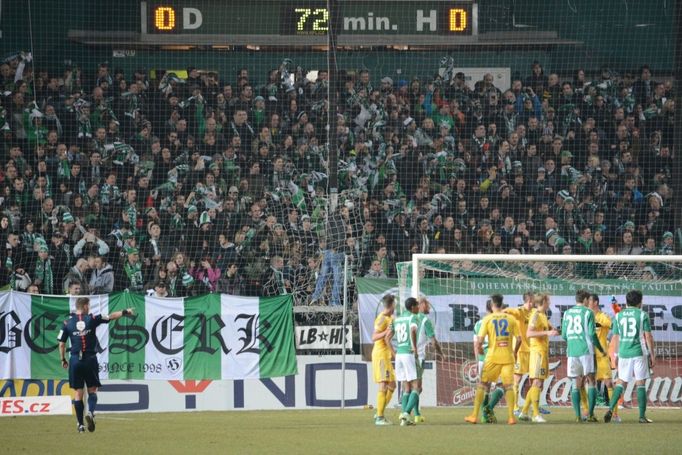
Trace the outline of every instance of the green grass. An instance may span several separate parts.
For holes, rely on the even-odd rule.
[[[546,425],[523,423],[512,426],[500,423],[493,425],[468,425],[462,419],[470,410],[465,408],[450,409],[440,408],[423,410],[428,422],[414,427],[375,427],[372,420],[373,410],[253,411],[147,414],[103,414],[98,416],[95,434],[77,434],[74,417],[0,417],[0,453],[114,453],[122,455],[163,453],[218,454],[310,453],[324,455],[332,453],[381,455],[385,453],[400,454],[430,454],[449,453],[508,455],[520,453],[583,453],[652,454],[679,453],[682,445],[682,415],[679,410],[651,410],[648,416],[656,422],[650,426],[637,423],[637,410],[622,410],[623,424],[575,424],[569,409],[553,409]],[[397,410],[387,412],[387,417],[397,420]],[[499,408],[497,414],[500,419],[506,415],[506,408]]]

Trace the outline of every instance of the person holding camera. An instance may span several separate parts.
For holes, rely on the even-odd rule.
[[[73,246],[73,254],[74,258],[82,257],[84,253],[95,252],[99,255],[103,256],[108,254],[110,249],[105,241],[97,237],[97,231],[95,227],[89,224],[84,227],[81,225],[80,220],[77,219],[75,223],[78,229],[82,230],[84,236]]]
[[[208,292],[213,292],[216,290],[218,279],[220,278],[221,270],[216,267],[214,259],[206,256],[201,259],[198,265],[193,266],[189,273],[195,279],[197,283],[202,283]]]

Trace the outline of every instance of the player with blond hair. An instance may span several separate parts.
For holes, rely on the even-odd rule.
[[[523,421],[532,420],[527,414],[531,405],[533,409],[532,421],[536,423],[545,423],[546,421],[540,414],[539,400],[543,384],[549,373],[549,338],[558,335],[558,331],[551,326],[547,316],[550,300],[548,294],[536,294],[533,298],[534,309],[531,313],[526,334],[529,341],[529,374],[532,384],[527,394],[519,419]]]
[[[519,386],[524,375],[529,372],[529,356],[530,354],[529,341],[527,337],[527,331],[530,315],[533,310],[534,293],[529,291],[523,294],[523,303],[516,308],[506,308],[503,312],[513,315],[516,319],[519,325],[519,329],[521,334],[521,343],[517,352],[514,365],[514,382],[513,389],[516,396],[516,403],[518,403],[520,394]],[[519,410],[517,405],[514,411],[518,414]]]
[[[382,311],[376,318],[374,324],[374,331],[372,337],[374,344],[372,352],[372,362],[374,381],[379,384],[379,390],[377,393],[377,412],[375,418],[375,424],[379,426],[388,425],[392,424],[384,416],[385,408],[390,401],[396,387],[395,374],[391,361],[395,354],[392,345],[386,341],[390,333],[390,327],[393,320],[393,316],[395,308],[395,297],[389,294],[382,297],[382,303],[383,307]]]

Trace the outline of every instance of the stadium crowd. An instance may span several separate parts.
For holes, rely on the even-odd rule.
[[[339,146],[339,213],[329,214],[327,132],[329,75],[322,69],[312,76],[290,61],[256,78],[245,67],[227,75],[190,67],[182,77],[170,72],[152,81],[144,70],[128,74],[102,63],[88,73],[72,66],[57,74],[33,67],[30,54],[18,53],[0,64],[2,155],[0,168],[2,253],[2,281],[17,289],[49,294],[76,293],[103,293],[126,289],[176,297],[212,291],[254,296],[294,293],[298,304],[308,303],[319,277],[322,281],[336,265],[323,263],[321,252],[347,253],[354,276],[393,277],[396,262],[408,260],[411,253],[672,254],[676,250],[671,203],[672,195],[674,88],[669,81],[657,82],[648,66],[618,76],[606,67],[592,78],[579,68],[572,76],[547,72],[535,61],[527,74],[513,77],[511,87],[496,87],[491,73],[470,88],[450,57],[435,61],[430,75],[398,80],[373,74],[369,70],[345,71],[339,76],[337,110],[331,114]]]

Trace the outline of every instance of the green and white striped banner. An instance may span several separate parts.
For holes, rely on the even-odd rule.
[[[297,364],[295,351],[292,300],[290,296],[261,298],[211,294],[197,297],[166,299],[125,293],[91,296],[91,314],[105,314],[131,307],[135,310],[135,317],[125,317],[98,327],[100,379],[141,379],[178,380],[267,378],[297,374]],[[75,297],[40,296],[14,292],[0,292],[0,379],[64,379],[68,373],[60,366],[57,337],[64,321],[75,308]]]

